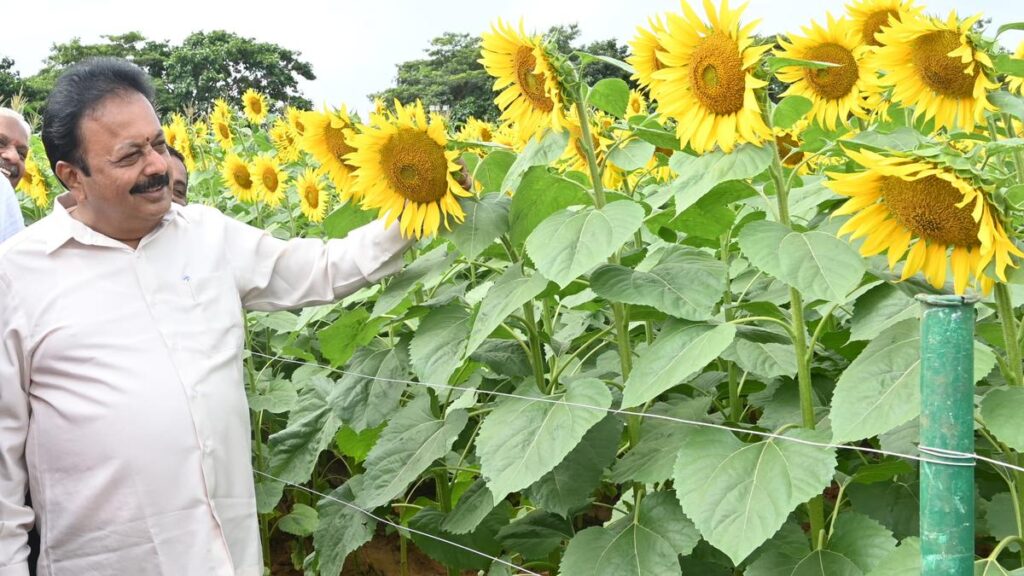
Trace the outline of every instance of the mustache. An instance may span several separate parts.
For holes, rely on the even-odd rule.
[[[152,176],[142,181],[135,184],[128,192],[133,195],[150,191],[158,187],[167,186],[169,182],[168,175],[165,173]]]
[[[8,175],[12,177],[17,178],[22,174],[17,164],[9,163],[0,159],[0,169],[4,170]]]

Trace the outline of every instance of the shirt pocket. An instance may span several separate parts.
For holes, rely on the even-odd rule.
[[[241,351],[243,336],[243,318],[240,298],[232,277],[228,272],[215,272],[213,273],[183,276],[178,291],[182,309],[181,346],[186,349],[205,351]]]

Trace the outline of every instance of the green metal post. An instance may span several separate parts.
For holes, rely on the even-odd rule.
[[[974,552],[974,468],[962,457],[943,455],[943,451],[974,453],[973,408],[973,335],[975,320],[974,299],[952,296],[920,295],[918,299],[925,305],[921,327],[921,396],[920,439],[921,451],[931,459],[947,463],[922,462],[920,470],[920,521],[922,576],[969,576],[973,574]]]

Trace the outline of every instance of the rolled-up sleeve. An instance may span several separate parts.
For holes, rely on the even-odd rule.
[[[18,307],[8,279],[0,274],[0,576],[28,576],[28,552],[27,533],[34,523],[33,510],[24,504],[27,490],[27,470],[25,460],[25,448],[30,412],[27,392],[29,379],[28,360],[25,353],[25,339],[27,324],[22,310]]]
[[[403,254],[413,241],[402,237],[397,222],[387,229],[379,220],[355,229],[344,238],[325,241],[318,239],[294,239],[286,241],[275,238],[265,231],[222,216],[225,225],[226,257],[231,263],[243,305],[246,309],[268,311],[328,303],[344,297],[401,269],[403,262]]]

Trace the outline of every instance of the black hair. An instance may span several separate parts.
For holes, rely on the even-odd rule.
[[[81,169],[86,176],[91,175],[80,149],[81,138],[80,127],[82,118],[96,107],[102,100],[111,95],[136,92],[142,95],[152,104],[154,100],[154,88],[148,75],[137,66],[123,59],[107,57],[86,59],[63,72],[56,82],[45,104],[41,137],[52,170],[56,175],[56,166],[59,161],[69,162]]]
[[[179,151],[170,145],[166,145],[169,154],[173,157],[181,161],[181,162],[185,167],[186,183],[188,179],[188,173],[187,164],[184,155]]]

